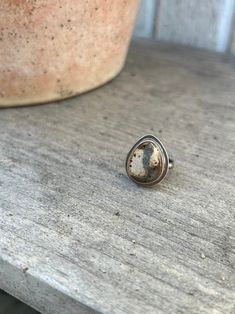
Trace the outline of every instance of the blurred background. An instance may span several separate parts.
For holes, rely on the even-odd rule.
[[[149,38],[160,41],[179,44],[193,47],[207,49],[213,51],[225,53],[231,53],[235,54],[235,0],[211,0],[209,1],[201,0],[141,0],[139,12],[134,33],[134,36]]]
[[[211,0],[209,1],[201,0],[143,0],[140,3],[139,13],[137,18],[133,36],[138,37],[147,38],[164,42],[189,46],[197,48],[201,48],[221,53],[231,54],[235,54],[235,0]],[[0,314],[36,314],[37,312],[0,290]]]

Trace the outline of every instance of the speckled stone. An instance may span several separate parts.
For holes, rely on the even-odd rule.
[[[89,90],[103,84],[117,75],[123,67],[138,5],[138,0],[99,0],[95,1],[91,0],[84,1],[70,0],[9,0],[0,2],[0,106],[32,104],[51,101],[69,97]]]
[[[142,185],[153,185],[161,181],[165,176],[168,170],[168,157],[165,149],[162,144],[158,139],[151,135],[147,135],[139,140],[133,147],[130,151],[127,157],[126,166],[126,170],[129,177],[135,182]]]

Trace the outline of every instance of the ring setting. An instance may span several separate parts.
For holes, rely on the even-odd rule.
[[[168,154],[164,146],[158,138],[152,135],[145,135],[136,142],[134,146],[130,150],[126,159],[126,171],[128,176],[131,180],[137,184],[142,186],[149,187],[154,186],[159,183],[165,178],[168,173],[169,169],[172,169],[174,165],[173,159],[169,158]]]

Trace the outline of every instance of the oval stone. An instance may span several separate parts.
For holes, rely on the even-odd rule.
[[[143,185],[149,186],[154,185],[162,180],[165,176],[168,170],[168,156],[164,147],[160,141],[155,137],[151,135],[147,135],[140,139],[132,148],[128,154],[126,162],[126,169],[127,173],[131,180],[138,184]]]

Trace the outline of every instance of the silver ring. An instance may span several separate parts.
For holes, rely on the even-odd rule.
[[[166,149],[158,138],[152,135],[145,135],[136,142],[127,155],[126,162],[126,171],[128,176],[131,180],[137,184],[142,186],[149,187],[154,186],[163,180],[166,176],[169,170],[174,167],[174,160],[168,156]]]

